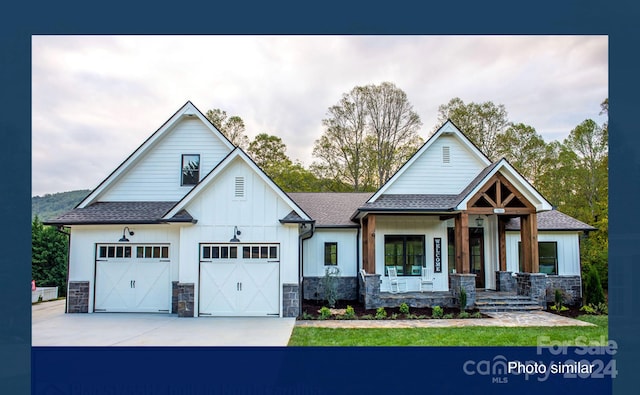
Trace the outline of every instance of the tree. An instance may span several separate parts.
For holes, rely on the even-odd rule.
[[[349,93],[344,94],[338,104],[329,108],[327,118],[322,121],[326,129],[324,133],[315,143],[313,155],[320,160],[314,163],[313,168],[325,175],[333,176],[343,182],[352,184],[354,191],[369,190],[375,187],[379,187],[412,155],[422,142],[416,132],[422,124],[407,98],[406,93],[390,82],[384,82],[379,85],[370,85],[353,88]]]
[[[533,127],[519,122],[508,127],[504,133],[497,135],[496,140],[496,153],[498,157],[504,157],[530,182],[535,185],[540,177],[544,172],[546,167],[551,166],[553,162],[553,151],[548,148],[544,140],[536,131]]]
[[[249,145],[247,151],[259,167],[269,175],[271,169],[283,164],[290,165],[291,161],[286,154],[286,146],[279,137],[265,133],[262,133],[257,135],[253,141]]]
[[[249,144],[249,140],[245,133],[245,124],[241,117],[235,116],[227,117],[227,113],[220,109],[207,110],[206,116],[220,132],[222,132],[231,142],[233,144],[243,149],[247,148]]]
[[[485,154],[494,161],[498,158],[497,145],[497,136],[503,133],[509,125],[507,112],[504,105],[496,105],[490,101],[482,103],[473,103],[466,104],[459,98],[457,97],[452,99],[446,104],[440,106],[438,110],[438,127],[444,123],[449,119]]]
[[[329,117],[321,121],[327,130],[314,145],[313,156],[320,159],[320,163],[316,164],[316,169],[327,177],[342,180],[353,185],[354,191],[370,188],[371,179],[364,158],[369,148],[365,146],[366,128],[366,117],[365,104],[366,90],[362,87],[355,87],[350,93],[345,93],[339,103],[329,108],[328,113]]]
[[[66,278],[68,238],[59,232],[54,228],[49,226],[44,226],[37,216],[33,219],[32,226],[32,277],[38,286],[43,286],[58,287],[59,295],[66,295]]]

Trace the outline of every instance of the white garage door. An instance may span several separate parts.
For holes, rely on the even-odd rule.
[[[275,316],[279,315],[279,244],[200,244],[200,253],[199,316]]]
[[[142,312],[169,313],[171,304],[169,245],[121,245],[106,244],[97,246],[94,312]]]

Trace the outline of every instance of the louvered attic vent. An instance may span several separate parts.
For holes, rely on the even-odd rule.
[[[245,196],[245,178],[243,177],[235,177],[235,190],[234,197],[237,198],[244,198]]]
[[[443,146],[442,149],[442,163],[445,164],[450,164],[450,158],[451,160],[450,153],[450,147],[448,146]]]

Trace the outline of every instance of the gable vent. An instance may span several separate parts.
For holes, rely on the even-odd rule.
[[[235,177],[235,182],[234,197],[237,198],[244,198],[245,196],[245,178],[243,177]]]
[[[450,154],[450,147],[448,146],[443,146],[442,149],[442,163],[445,164],[449,164],[450,162],[451,157]]]

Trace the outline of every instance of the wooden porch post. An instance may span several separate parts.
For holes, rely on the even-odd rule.
[[[469,237],[468,216],[467,212],[462,212],[455,217],[455,246],[456,258],[455,267],[457,273],[470,273],[469,248]]]
[[[367,217],[366,225],[363,230],[363,250],[364,268],[367,273],[375,273],[375,237],[376,219],[375,215],[369,214]]]
[[[500,271],[506,271],[506,231],[505,227],[506,227],[505,223],[499,215],[498,218],[498,230],[499,252],[499,265]]]
[[[537,216],[535,212],[521,217],[521,243],[524,272],[531,273],[539,273],[538,235],[537,228]]]

